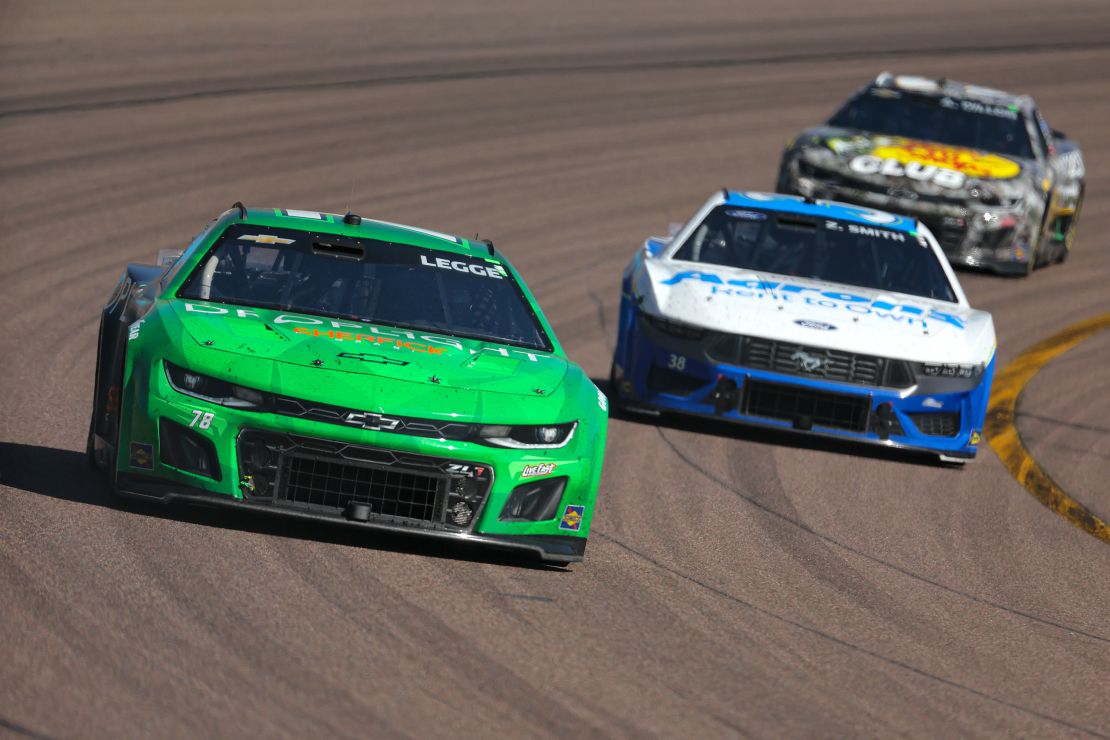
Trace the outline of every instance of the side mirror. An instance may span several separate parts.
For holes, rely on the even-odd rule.
[[[658,256],[671,241],[671,237],[650,237],[645,241],[644,246],[645,253],[648,258],[654,258]]]
[[[162,267],[168,267],[174,264],[183,253],[183,250],[177,249],[161,249],[158,251],[156,264]]]

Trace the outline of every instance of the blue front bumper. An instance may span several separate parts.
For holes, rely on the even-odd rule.
[[[863,385],[771,371],[714,361],[696,339],[667,336],[645,327],[631,299],[622,299],[618,344],[614,359],[614,391],[624,407],[667,411],[891,446],[918,449],[956,458],[973,458],[980,443],[993,372],[993,359],[976,381],[964,382],[964,387],[954,392],[942,392],[916,383],[903,388]]]

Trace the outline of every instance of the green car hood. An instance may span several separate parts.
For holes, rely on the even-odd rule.
[[[342,385],[389,392],[392,381],[422,384],[429,391],[474,391],[549,399],[562,383],[569,367],[565,358],[549,353],[427,332],[255,308],[243,308],[210,302],[177,300],[172,303],[172,311],[187,335],[198,345],[249,358],[261,359],[316,371],[325,370]],[[309,377],[288,367],[285,376]]]

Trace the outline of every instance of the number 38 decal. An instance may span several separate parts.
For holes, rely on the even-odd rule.
[[[686,364],[686,358],[680,355],[670,354],[668,357],[668,361],[667,368],[674,370],[681,371],[685,370]]]
[[[204,412],[200,410],[192,410],[193,417],[189,425],[191,427],[196,427],[204,430],[209,429],[214,419],[214,414],[210,412]]]

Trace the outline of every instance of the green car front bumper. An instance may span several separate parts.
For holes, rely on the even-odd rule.
[[[217,404],[179,392],[169,383],[161,361],[134,364],[124,394],[118,447],[115,451],[116,487],[120,495],[166,501],[200,502],[384,531],[400,532],[529,552],[551,562],[581,561],[589,531],[600,474],[605,425],[581,425],[565,446],[554,449],[506,449],[479,443],[366,429],[281,413],[246,411]]]

